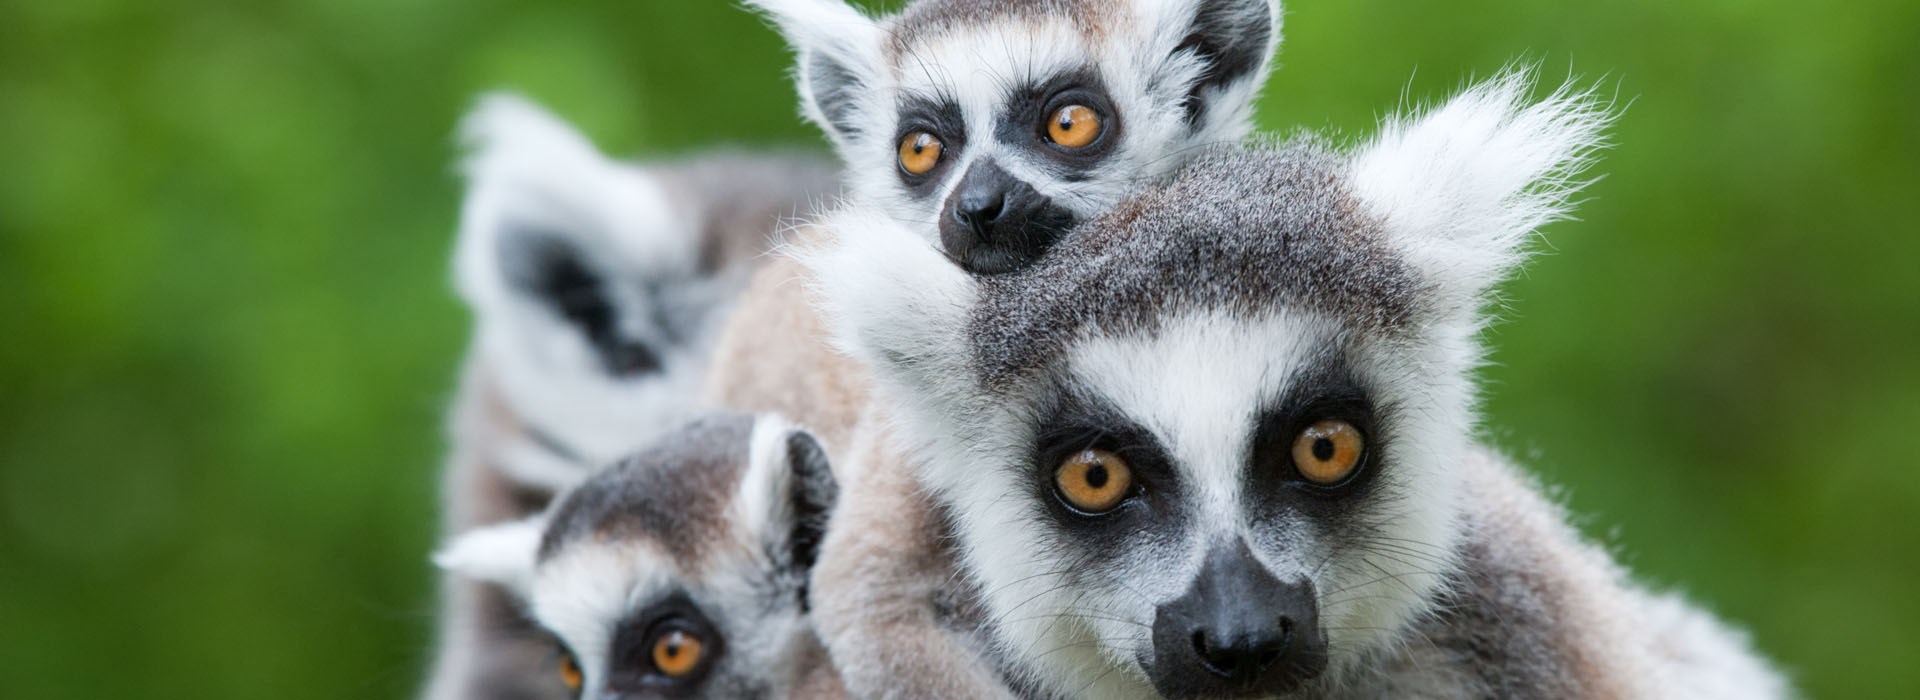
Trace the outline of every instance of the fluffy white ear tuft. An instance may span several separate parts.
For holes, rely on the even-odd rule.
[[[1355,195],[1383,220],[1390,238],[1416,268],[1429,278],[1451,310],[1473,314],[1484,294],[1518,264],[1529,235],[1542,225],[1569,216],[1573,195],[1587,183],[1580,177],[1604,142],[1603,132],[1613,119],[1613,111],[1590,90],[1564,85],[1543,101],[1529,103],[1534,80],[1530,69],[1517,69],[1477,85],[1421,116],[1390,119],[1376,138],[1353,157],[1351,165]]]
[[[478,528],[458,535],[432,557],[440,568],[477,580],[498,584],[524,596],[531,584],[538,550],[547,520],[543,515],[526,519]]]
[[[626,269],[643,263],[664,266],[685,264],[694,246],[660,187],[647,173],[604,156],[586,137],[559,118],[520,96],[498,93],[484,96],[462,123],[459,135],[467,154],[461,167],[470,184],[463,211],[455,265],[460,291],[483,316],[506,304],[513,293],[506,277],[526,261],[503,258],[500,248],[511,235],[535,231],[554,236],[554,242],[592,257],[598,263]]]
[[[863,361],[881,376],[914,387],[936,386],[951,379],[966,363],[965,333],[978,292],[976,281],[923,238],[874,208],[853,206],[838,211],[817,224],[832,233],[832,240],[818,247],[799,249],[792,254],[813,272],[812,291],[841,350]]]
[[[843,151],[865,125],[859,116],[862,103],[871,94],[881,67],[881,30],[876,22],[841,0],[746,0],[746,4],[761,11],[777,25],[797,54],[794,74],[805,117],[822,128]]]
[[[838,495],[838,484],[823,447],[810,433],[775,414],[763,414],[755,417],[751,440],[748,467],[740,482],[740,496],[736,499],[737,521],[748,525],[745,531],[756,534],[781,565],[803,574],[817,561],[818,550]]]
[[[1153,81],[1167,89],[1180,89],[1186,120],[1192,132],[1208,140],[1240,140],[1250,128],[1254,100],[1264,84],[1280,42],[1283,19],[1279,0],[1137,0],[1133,3],[1142,31],[1141,46],[1157,55],[1151,69]]]

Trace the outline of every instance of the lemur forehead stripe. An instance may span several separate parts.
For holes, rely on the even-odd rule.
[[[1151,332],[1164,315],[1177,311],[1214,310],[1253,318],[1286,307],[1337,316],[1362,332],[1392,333],[1409,324],[1422,286],[1412,269],[1387,246],[1377,222],[1366,216],[1344,186],[1341,161],[1314,143],[1297,144],[1224,148],[1199,157],[1166,185],[1119,203],[1114,210],[1067,235],[1038,263],[1023,271],[981,280],[982,298],[972,318],[973,357],[987,386],[1002,387],[1019,376],[1050,364],[1069,344],[1091,330],[1104,333]]]
[[[1067,17],[1083,34],[1098,35],[1105,24],[1102,15],[1119,4],[1088,0],[938,0],[930,2],[912,3],[893,19],[890,25],[888,48],[892,59],[896,61],[910,50],[909,42],[947,33],[959,27],[983,25],[998,20],[1024,20],[1048,16]]]
[[[616,539],[642,538],[660,543],[670,555],[684,564],[697,563],[706,556],[705,546],[728,540],[728,507],[747,461],[753,421],[750,416],[729,414],[704,417],[673,434],[673,439],[647,448],[596,475],[570,493],[556,511],[541,542],[539,557],[543,563],[572,541],[585,537]]]

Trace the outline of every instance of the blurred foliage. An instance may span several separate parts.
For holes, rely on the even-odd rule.
[[[654,154],[716,144],[820,143],[797,118],[782,45],[760,22],[725,1],[289,0],[18,0],[0,5],[0,511],[0,686],[8,697],[297,698],[408,697],[429,650],[434,588],[425,558],[433,539],[443,404],[453,384],[467,322],[445,279],[458,193],[449,132],[476,92],[502,86],[529,92],[621,153]],[[1920,503],[1920,243],[1910,209],[1920,185],[1920,6],[1908,0],[1854,0],[1843,8],[1728,0],[1533,3],[1516,0],[1297,2],[1260,117],[1274,131],[1306,127],[1359,136],[1397,105],[1432,100],[1519,57],[1607,86],[1627,109],[1580,222],[1553,226],[1550,247],[1515,284],[1490,368],[1488,436],[1533,464],[1646,580],[1682,589],[1740,622],[1817,697],[1920,695],[1920,530],[1910,523]]]

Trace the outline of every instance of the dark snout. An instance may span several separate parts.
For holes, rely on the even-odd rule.
[[[946,203],[947,214],[940,221],[941,242],[948,255],[969,271],[979,274],[995,274],[1017,270],[1039,258],[1073,223],[1072,214],[992,162],[984,160],[973,164]]]
[[[1158,692],[1170,698],[1261,696],[1287,692],[1320,673],[1326,666],[1326,645],[1317,620],[1317,603],[1310,581],[1282,582],[1257,561],[1243,543],[1217,546],[1209,555],[1201,571],[1184,595],[1158,608],[1153,628],[1154,658],[1149,672]]]

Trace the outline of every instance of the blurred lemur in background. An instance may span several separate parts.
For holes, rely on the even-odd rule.
[[[972,275],[888,214],[858,207],[834,214],[796,245],[805,269],[766,267],[761,277],[801,275],[816,292],[822,316],[807,318],[808,303],[751,288],[722,342],[713,390],[740,404],[777,408],[821,433],[853,440],[835,468],[845,489],[814,577],[814,617],[855,697],[1084,697],[1775,698],[1788,694],[1784,680],[1733,630],[1678,597],[1638,587],[1515,467],[1473,440],[1483,308],[1491,288],[1515,269],[1537,227],[1563,216],[1610,114],[1588,95],[1563,91],[1535,104],[1523,74],[1477,86],[1421,118],[1391,121],[1377,138],[1342,154],[1313,141],[1220,149],[1069,233],[1031,267],[998,275]],[[839,348],[796,345],[793,329],[828,327]]]
[[[720,698],[781,697],[834,700],[845,695],[807,616],[807,582],[837,491],[822,448],[809,434],[775,417],[715,412],[662,435],[636,453],[557,497],[547,510],[526,519],[482,527],[457,536],[435,559],[452,572],[505,587],[523,600],[535,624],[555,637],[548,676],[583,700],[665,696]]]
[[[518,97],[486,97],[463,124],[468,188],[454,260],[457,288],[475,315],[475,329],[451,419],[452,454],[443,475],[443,531],[451,535],[540,513],[551,497],[697,413],[700,384],[718,326],[782,223],[838,196],[837,169],[828,160],[800,155],[727,153],[639,164],[610,160],[564,123]],[[430,700],[572,698],[558,679],[552,636],[531,622],[510,593],[495,584],[447,578],[435,662],[424,696]]]

